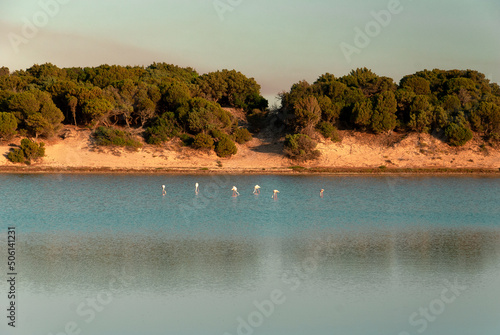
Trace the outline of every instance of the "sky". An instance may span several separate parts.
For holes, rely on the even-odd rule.
[[[493,82],[500,82],[500,0],[224,0],[18,0],[0,0],[0,66],[5,66],[14,71],[49,62],[60,67],[81,67],[105,64],[132,65],[148,65],[154,62],[164,62],[196,69],[200,74],[225,69],[235,69],[256,80],[261,86],[261,93],[274,105],[278,92],[289,90],[292,84],[302,80],[312,83],[322,74],[327,72],[340,77],[359,67],[367,67],[379,75],[391,77],[397,82],[405,75],[426,69],[472,69],[483,73]]]

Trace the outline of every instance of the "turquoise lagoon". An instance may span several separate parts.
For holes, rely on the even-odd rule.
[[[266,175],[236,176],[104,175],[0,175],[1,258],[7,262],[7,226],[16,228],[17,298],[16,328],[7,327],[6,308],[0,330],[2,334],[32,335],[63,334],[334,334],[434,334],[439,335],[500,334],[500,179],[488,177],[420,176],[416,177],[340,176],[288,176]],[[240,197],[231,197],[232,185],[239,187]],[[251,194],[256,183],[262,187],[260,195]],[[6,280],[1,280],[1,293],[9,290]],[[8,305],[7,294],[1,294],[2,307]],[[277,201],[271,198],[274,188],[280,191]],[[162,197],[160,185],[166,185],[167,195]],[[197,181],[200,185],[200,195],[193,192]],[[323,199],[318,194],[322,187],[325,191]]]

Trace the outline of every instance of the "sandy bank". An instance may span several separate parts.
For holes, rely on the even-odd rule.
[[[196,173],[369,173],[497,173],[500,168],[500,150],[489,147],[481,147],[479,141],[473,140],[462,148],[454,148],[427,134],[391,135],[378,136],[367,134],[341,132],[343,137],[341,142],[333,143],[329,140],[320,142],[318,148],[322,154],[317,161],[298,163],[286,158],[281,153],[283,144],[277,139],[258,137],[244,145],[238,145],[238,154],[229,159],[218,158],[214,153],[204,153],[185,147],[174,141],[161,147],[146,145],[135,152],[124,149],[95,147],[92,143],[89,130],[67,126],[65,138],[46,142],[46,157],[30,166],[10,163],[5,157],[14,144],[19,144],[19,139],[0,145],[0,172],[97,172]],[[290,168],[298,165],[307,169]]]

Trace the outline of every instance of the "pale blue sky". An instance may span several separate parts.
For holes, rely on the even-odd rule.
[[[36,63],[51,62],[61,67],[72,66],[96,66],[101,64],[148,65],[155,61],[193,67],[201,73],[227,68],[238,70],[258,81],[265,96],[272,99],[279,91],[288,90],[293,83],[303,79],[313,82],[319,75],[329,72],[339,76],[347,74],[351,69],[366,66],[378,74],[390,76],[397,81],[404,75],[425,69],[474,69],[482,72],[494,82],[500,82],[500,0],[400,0],[399,12],[392,15],[388,24],[373,32],[369,45],[361,47],[347,59],[339,46],[344,43],[355,46],[355,27],[365,30],[366,25],[375,22],[371,12],[385,10],[394,0],[196,0],[145,0],[141,1],[95,0],[3,0],[0,4],[0,66],[6,66],[13,70],[26,68]],[[218,14],[214,6],[217,2],[231,6],[233,10]],[[38,26],[36,32],[24,29],[27,21]],[[43,3],[49,4],[54,13],[44,14]]]

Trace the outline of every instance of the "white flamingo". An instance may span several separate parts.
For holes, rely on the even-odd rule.
[[[237,188],[236,186],[233,186],[231,190],[233,191],[233,192],[232,196],[235,197],[239,195],[239,191],[238,193]]]
[[[260,194],[260,188],[262,188],[258,185],[256,185],[255,184],[253,193],[256,194]]]
[[[277,194],[280,193],[278,190],[274,190],[273,193],[273,199],[277,200]]]

